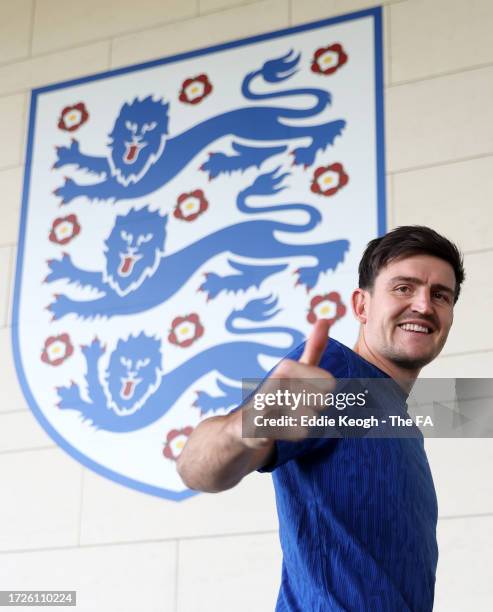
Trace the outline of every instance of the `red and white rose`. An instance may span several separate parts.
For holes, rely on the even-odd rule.
[[[57,366],[61,364],[72,355],[74,349],[68,334],[64,333],[57,336],[51,336],[46,339],[42,353],[41,360],[46,363],[53,366]]]
[[[80,233],[80,225],[75,214],[71,214],[64,217],[59,217],[54,220],[50,231],[49,238],[50,241],[64,246]]]
[[[315,170],[312,180],[311,191],[318,194],[326,196],[332,196],[348,183],[349,177],[346,173],[342,164],[338,163],[334,163],[325,167],[320,167]]]
[[[313,324],[320,319],[328,319],[331,326],[346,314],[346,307],[342,302],[341,295],[337,292],[332,292],[322,295],[314,296],[311,301],[307,319],[309,323]]]
[[[173,213],[176,218],[186,221],[193,221],[207,210],[209,204],[202,190],[198,189],[188,193],[184,193],[179,196]]]
[[[194,105],[199,103],[212,92],[213,87],[209,80],[208,76],[205,74],[201,74],[195,77],[186,79],[182,84],[182,87],[179,96],[179,100],[185,103]]]
[[[76,130],[88,120],[89,114],[83,101],[72,106],[68,106],[63,109],[59,118],[58,127],[62,130],[72,132]]]
[[[184,348],[190,346],[204,334],[204,328],[201,323],[199,317],[196,313],[193,313],[183,317],[176,317],[172,322],[171,329],[168,336],[169,342],[173,344]]]
[[[336,43],[328,46],[317,49],[312,59],[311,70],[316,73],[327,75],[333,74],[336,71],[347,62],[348,56],[340,43]]]
[[[181,453],[190,435],[194,429],[191,425],[183,428],[171,430],[167,435],[163,450],[163,456],[171,460],[176,461]]]

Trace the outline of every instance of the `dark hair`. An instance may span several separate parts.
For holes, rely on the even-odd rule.
[[[396,228],[379,238],[374,239],[369,242],[364,252],[358,268],[359,276],[359,287],[363,289],[372,290],[379,271],[389,263],[396,260],[419,254],[433,255],[449,263],[454,270],[456,282],[454,301],[456,303],[460,293],[461,285],[465,278],[465,273],[463,265],[463,255],[455,244],[435,231],[425,226],[415,225],[413,226],[401,226]]]

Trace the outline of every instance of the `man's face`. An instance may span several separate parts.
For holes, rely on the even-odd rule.
[[[400,260],[391,262],[381,270],[375,280],[373,292],[366,292],[367,308],[364,329],[365,340],[372,353],[384,358],[405,369],[414,369],[422,367],[433,360],[441,351],[446,341],[453,319],[455,276],[452,266],[442,259],[427,255],[415,255]]]

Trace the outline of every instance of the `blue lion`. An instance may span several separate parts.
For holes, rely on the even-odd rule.
[[[73,284],[98,290],[104,295],[91,300],[77,301],[62,294],[55,295],[55,301],[48,307],[56,320],[72,313],[83,318],[134,314],[146,310],[164,302],[177,292],[202,265],[218,254],[229,253],[242,257],[260,259],[270,258],[290,260],[294,257],[309,256],[315,258],[316,264],[297,269],[298,283],[309,289],[315,286],[321,273],[334,268],[342,262],[349,247],[348,240],[338,240],[312,244],[288,244],[277,238],[276,232],[305,233],[316,227],[321,222],[321,214],[314,206],[298,203],[280,204],[269,206],[250,206],[248,198],[271,195],[282,190],[281,183],[287,174],[279,175],[278,169],[255,178],[252,185],[238,194],[237,207],[246,214],[285,211],[303,211],[308,217],[305,222],[292,223],[258,219],[238,223],[218,230],[174,253],[164,256],[167,216],[151,211],[146,207],[116,217],[115,224],[105,244],[106,268],[102,271],[89,271],[77,267],[66,253],[61,259],[50,260],[46,283],[63,279]],[[207,294],[209,300],[224,291],[237,291],[259,286],[267,277],[286,269],[288,264],[253,265],[228,260],[237,273],[223,277],[211,272],[199,289]]]
[[[295,329],[281,326],[249,327],[235,325],[238,319],[261,322],[271,319],[278,313],[276,298],[271,296],[252,300],[241,310],[231,312],[226,321],[225,327],[231,334],[244,335],[276,333],[289,334],[291,341],[288,347],[277,347],[261,342],[236,340],[214,346],[199,353],[170,372],[162,373],[161,341],[144,333],[119,340],[109,359],[109,364],[102,376],[98,362],[106,350],[97,338],[88,346],[81,347],[86,363],[86,380],[88,401],[82,398],[79,385],[75,383],[57,389],[60,409],[78,411],[84,421],[88,421],[97,429],[118,432],[128,432],[143,428],[161,418],[194,382],[209,372],[215,371],[218,375],[217,382],[221,395],[213,396],[203,391],[199,391],[194,405],[204,414],[240,404],[242,397],[241,381],[245,378],[262,379],[266,372],[259,362],[260,355],[281,358],[302,342],[304,336]],[[223,382],[222,377],[235,384]]]
[[[331,96],[327,91],[316,88],[304,88],[268,93],[255,93],[250,86],[258,77],[270,84],[277,84],[291,77],[296,71],[301,55],[294,57],[292,51],[282,57],[267,61],[261,69],[248,73],[242,82],[242,94],[247,100],[256,101],[295,96],[312,96],[316,101],[308,108],[293,108],[278,106],[254,106],[233,110],[208,119],[173,137],[168,137],[169,104],[149,97],[124,104],[109,135],[110,157],[96,157],[83,154],[76,139],[68,146],[58,147],[54,169],[72,165],[89,172],[104,175],[100,182],[82,185],[69,178],[55,191],[65,205],[80,195],[92,200],[116,200],[142,197],[159,189],[177,175],[198,154],[211,143],[227,135],[261,143],[277,142],[275,146],[256,147],[233,142],[234,155],[213,152],[201,167],[212,179],[219,174],[261,165],[266,159],[286,151],[287,147],[279,142],[309,137],[309,145],[296,148],[293,152],[295,164],[308,166],[313,163],[317,152],[325,150],[343,130],[346,121],[339,120],[313,125],[293,125],[293,120],[314,117],[319,114],[330,104]]]

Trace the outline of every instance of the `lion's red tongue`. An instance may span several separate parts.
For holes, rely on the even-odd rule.
[[[135,385],[133,381],[126,381],[122,387],[121,396],[126,399],[130,398],[133,394],[134,388]]]
[[[139,149],[140,148],[136,145],[127,145],[127,149],[124,157],[124,161],[127,163],[133,163],[136,159],[138,155]]]
[[[129,275],[132,270],[134,262],[134,257],[130,257],[126,256],[123,260],[119,268],[119,274],[123,276]]]

